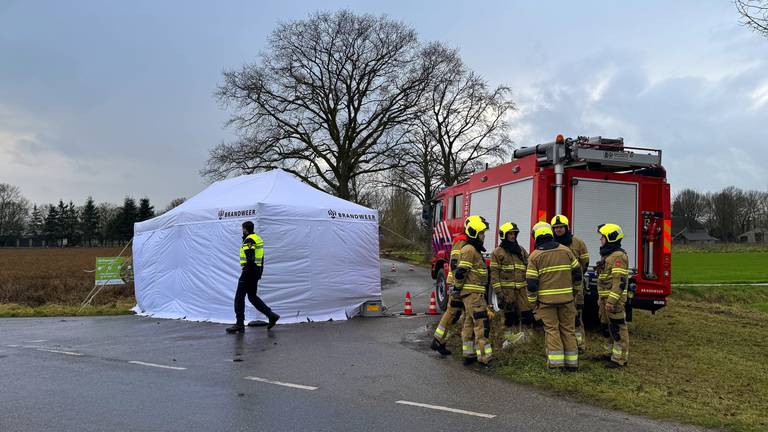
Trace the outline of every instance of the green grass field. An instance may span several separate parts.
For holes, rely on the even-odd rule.
[[[672,282],[676,284],[693,284],[763,282],[768,282],[768,252],[703,252],[682,251],[673,253],[672,264]]]
[[[765,366],[765,357],[768,352],[768,310],[768,287],[724,286],[720,287],[686,287],[676,290],[667,307],[653,315],[644,311],[635,311],[634,323],[630,323],[630,367],[619,371],[605,369],[601,361],[588,359],[600,353],[601,338],[594,329],[589,332],[587,355],[582,357],[581,370],[578,374],[563,374],[546,370],[542,331],[537,331],[531,342],[503,351],[499,339],[494,340],[494,354],[499,365],[493,372],[519,383],[527,384],[585,402],[645,416],[735,431],[768,431],[768,370]],[[455,354],[460,353],[459,338],[454,334],[449,343]]]
[[[47,304],[39,306],[31,306],[12,303],[0,303],[0,318],[15,317],[41,317],[64,316],[93,316],[116,315],[123,315],[134,314],[130,309],[136,304],[134,300],[130,299],[121,299],[107,304],[91,305],[87,306],[81,310],[79,305],[63,304]]]

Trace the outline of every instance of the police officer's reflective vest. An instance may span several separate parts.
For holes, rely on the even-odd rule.
[[[263,240],[256,234],[249,234],[244,240],[240,250],[240,262],[241,268],[245,268],[247,262],[246,251],[254,251],[254,264],[259,267],[263,266],[264,253],[263,244]]]

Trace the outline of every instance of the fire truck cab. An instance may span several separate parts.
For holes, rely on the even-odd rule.
[[[462,232],[464,219],[471,214],[482,215],[491,224],[485,239],[486,254],[490,253],[499,243],[498,227],[506,221],[516,222],[521,229],[517,241],[530,252],[533,242],[529,229],[539,221],[548,221],[556,214],[564,214],[569,218],[571,231],[585,241],[590,255],[590,270],[586,273],[585,317],[596,317],[597,297],[594,266],[599,259],[600,238],[596,226],[605,223],[616,223],[622,227],[624,234],[622,245],[629,257],[630,277],[627,309],[630,320],[632,308],[655,311],[665,306],[671,291],[671,223],[670,188],[661,162],[662,150],[624,146],[623,138],[582,137],[565,139],[560,134],[555,141],[515,150],[512,161],[474,174],[466,181],[443,189],[434,201],[432,276],[439,306],[443,309],[447,307],[446,277],[449,270],[450,249],[453,239]]]

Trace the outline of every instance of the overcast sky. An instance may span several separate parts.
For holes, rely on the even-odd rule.
[[[121,202],[125,195],[148,196],[159,209],[176,197],[193,195],[206,186],[198,174],[212,146],[232,136],[224,126],[227,115],[211,96],[224,70],[255,60],[277,21],[305,18],[320,2],[75,1],[71,2],[0,0],[0,182],[16,184],[32,202],[45,203],[63,199],[81,203],[88,194],[101,201]],[[768,190],[768,146],[762,143],[768,129],[768,41],[741,26],[732,1],[558,2],[434,2],[410,1],[322,2],[324,9],[349,8],[358,12],[385,14],[415,27],[422,40],[439,40],[460,49],[465,61],[492,83],[511,85],[519,110],[513,118],[515,143],[522,146],[550,140],[557,134],[623,136],[627,145],[662,148],[672,190],[690,187],[705,191],[731,186]]]

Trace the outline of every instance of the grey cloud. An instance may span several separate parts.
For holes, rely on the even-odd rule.
[[[628,145],[663,148],[670,181],[676,191],[687,186],[703,190],[715,190],[731,184],[745,188],[765,189],[768,184],[768,159],[759,136],[768,118],[768,103],[756,107],[752,94],[759,86],[768,84],[768,62],[761,62],[739,73],[716,79],[688,76],[669,78],[653,82],[639,61],[624,58],[619,61],[609,53],[602,57],[559,68],[558,74],[533,85],[520,102],[521,112],[518,122],[532,132],[530,138],[544,141],[559,133],[616,136],[624,136]],[[612,71],[599,98],[592,101],[592,92],[603,71]]]

